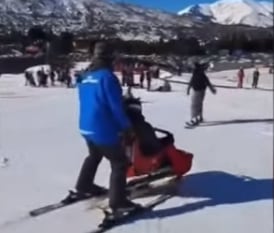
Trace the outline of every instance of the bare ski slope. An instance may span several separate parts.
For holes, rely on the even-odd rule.
[[[186,96],[186,85],[173,84],[174,92],[164,94],[136,89],[134,93],[149,102],[144,104],[144,114],[153,125],[167,129],[174,133],[177,146],[194,153],[194,166],[181,185],[180,195],[157,207],[155,212],[124,226],[116,228],[109,232],[156,233],[208,232],[217,233],[245,232],[254,233],[273,233],[273,195],[272,191],[273,161],[273,123],[264,120],[273,119],[273,92],[258,90],[219,89],[216,96],[208,93],[205,103],[205,119],[210,122],[215,121],[211,125],[190,130],[184,129],[184,123],[189,117],[190,97]],[[77,94],[75,89],[57,88],[39,89],[24,87],[23,76],[1,75],[0,82],[0,158],[7,157],[9,162],[0,165],[0,233],[84,233],[95,228],[102,216],[101,212],[88,210],[89,203],[85,202],[35,219],[20,220],[28,210],[57,201],[65,195],[68,189],[73,188],[82,162],[87,153],[84,142],[78,134],[77,121]],[[97,182],[108,186],[109,164],[104,160],[98,171]],[[245,120],[244,124],[233,120]]]

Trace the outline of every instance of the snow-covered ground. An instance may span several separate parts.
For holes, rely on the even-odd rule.
[[[184,129],[184,122],[189,119],[190,97],[186,96],[186,85],[172,84],[173,92],[169,93],[146,92],[145,90],[135,90],[134,94],[144,99],[144,114],[153,125],[167,129],[174,133],[177,147],[195,153],[193,168],[181,184],[180,195],[157,207],[155,212],[135,221],[134,224],[128,224],[114,229],[109,232],[120,232],[178,233],[185,232],[193,233],[200,232],[227,233],[235,232],[273,233],[273,122],[266,121],[273,118],[273,92],[260,90],[232,89],[218,88],[217,96],[207,93],[205,104],[205,120],[212,124],[191,130]],[[75,89],[59,88],[35,88],[25,87],[23,75],[1,75],[0,83],[0,158],[2,162],[0,168],[0,233],[83,233],[95,228],[103,216],[99,210],[88,210],[89,202],[84,202],[35,219],[24,219],[27,211],[58,200],[65,195],[68,189],[73,188],[82,162],[87,153],[84,142],[79,135],[77,125],[78,108],[77,103],[77,93]],[[109,164],[104,160],[98,171],[97,183],[108,186]],[[225,77],[227,72],[218,73],[218,77]],[[234,120],[247,120],[244,124]],[[223,78],[218,82],[226,82]],[[263,75],[262,80],[268,78]],[[9,161],[4,161],[5,156]]]
[[[229,88],[236,88],[237,86],[237,74],[238,70],[225,70],[227,71],[211,72],[207,72],[208,77],[209,77],[213,84]],[[273,80],[274,82],[273,74],[269,74],[269,68],[267,68],[261,67],[263,68],[259,68],[260,76],[258,84],[258,88],[260,89],[269,90],[269,91],[273,90]],[[190,79],[191,78],[191,74],[189,73],[185,73],[180,76],[177,76],[171,75],[167,72],[163,72],[163,78],[166,78],[171,81],[187,83]],[[253,80],[253,74],[254,68],[247,68],[249,69],[245,69],[245,74],[244,83],[243,85],[245,89],[251,89]]]

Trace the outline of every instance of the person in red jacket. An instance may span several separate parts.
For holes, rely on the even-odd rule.
[[[242,88],[243,86],[243,82],[245,75],[243,67],[241,67],[238,72],[238,88]]]

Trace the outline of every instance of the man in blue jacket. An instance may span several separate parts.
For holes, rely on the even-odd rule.
[[[112,71],[113,53],[111,48],[106,43],[100,42],[95,45],[93,55],[92,63],[89,68],[82,76],[81,83],[78,84],[80,108],[79,126],[81,134],[87,143],[89,151],[89,155],[84,161],[76,186],[76,190],[79,195],[97,196],[107,193],[105,189],[99,186],[94,184],[94,178],[99,164],[104,156],[111,162],[111,171],[109,195],[109,205],[114,210],[120,210],[127,211],[138,206],[126,198],[126,173],[129,161],[125,153],[125,149],[122,145],[122,141],[132,139],[131,123],[128,118],[125,112],[123,103],[122,90],[119,81]]]

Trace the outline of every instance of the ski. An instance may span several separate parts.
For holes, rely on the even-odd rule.
[[[191,121],[187,121],[189,122],[185,122],[185,128],[188,129],[193,129],[197,127],[199,127],[202,122],[198,122],[194,123]]]
[[[150,196],[154,196],[165,193],[168,191],[170,191],[172,187],[178,183],[178,181],[181,181],[181,177],[173,176],[166,179],[167,180],[162,180],[160,184],[151,184],[141,189],[136,189],[128,195],[128,198],[131,200],[144,197]],[[106,203],[99,203],[98,205],[94,206],[93,205],[90,209],[98,208],[101,209],[106,209],[108,208],[108,204]]]
[[[198,126],[193,126],[185,125],[185,127],[183,128],[188,129],[194,129]]]
[[[68,200],[69,195],[73,195],[73,191],[70,191],[68,197],[67,197],[60,201],[56,203],[51,204],[29,211],[29,216],[33,217],[37,217],[51,212],[83,201],[88,200],[94,200],[95,203],[103,201],[108,197],[108,195],[104,195],[97,197],[87,197],[79,199],[77,198]],[[134,179],[129,181],[127,185],[127,192],[132,193],[132,192],[145,187],[150,183],[159,179],[166,177],[171,174],[170,169],[169,167],[162,169],[155,173]]]
[[[185,128],[193,128],[198,125],[196,123],[195,125],[192,121],[188,121],[186,122],[185,123]]]
[[[46,214],[55,210],[72,205],[79,202],[90,199],[94,199],[96,201],[101,201],[108,197],[106,196],[108,195],[101,195],[103,196],[93,197],[87,197],[79,199],[72,199],[68,200],[68,198],[64,198],[64,199],[56,203],[44,206],[33,210],[29,211],[29,215],[32,217],[36,217],[41,215]],[[73,191],[69,191],[69,193],[68,197],[73,194]]]
[[[113,214],[106,209],[102,209],[105,215],[105,217],[102,222],[98,225],[97,229],[94,230],[87,233],[102,233],[112,229],[113,228],[121,225],[126,222],[132,218],[145,213],[149,211],[152,211],[154,207],[162,203],[175,196],[171,194],[163,194],[145,204],[140,207],[128,212],[121,213],[117,215]]]
[[[173,185],[176,185],[181,179],[180,177],[175,176],[170,179],[166,181],[159,186],[154,187],[150,187],[143,192],[142,194],[146,195],[149,194],[154,194],[150,192],[156,188],[156,187],[163,189],[156,192],[158,193],[153,195],[153,196],[158,195],[158,197],[157,197],[145,204],[131,211],[113,214],[109,209],[108,206],[98,206],[98,209],[102,210],[105,216],[101,223],[98,225],[97,229],[94,230],[87,233],[102,233],[107,231],[126,222],[131,218],[143,213],[153,210],[153,208],[171,198],[175,196],[176,196],[177,191],[175,186],[175,190]],[[136,193],[132,198],[137,198],[142,195]],[[160,195],[158,194],[161,193]]]

